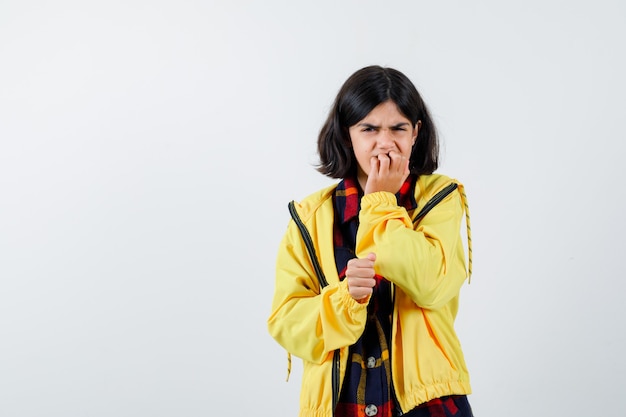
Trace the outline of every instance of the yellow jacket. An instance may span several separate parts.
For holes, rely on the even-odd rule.
[[[372,252],[376,253],[375,270],[394,284],[394,310],[392,320],[391,362],[393,385],[402,412],[406,412],[420,404],[445,395],[471,393],[469,377],[459,341],[454,330],[460,288],[468,276],[460,230],[466,206],[462,185],[437,204],[428,214],[415,224],[413,220],[421,209],[435,194],[456,181],[442,175],[420,175],[415,190],[418,206],[414,213],[398,206],[395,195],[387,192],[370,193],[362,198],[356,244],[356,255],[361,258]],[[345,374],[348,348],[357,341],[364,329],[367,317],[367,303],[358,303],[349,295],[346,280],[339,281],[334,259],[333,236],[334,211],[332,197],[336,184],[310,195],[294,207],[307,229],[328,286],[321,286],[298,226],[292,219],[280,244],[277,258],[275,289],[268,329],[273,338],[290,353],[303,359],[302,388],[300,398],[300,417],[330,417]]]

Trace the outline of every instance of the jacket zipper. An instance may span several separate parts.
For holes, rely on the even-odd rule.
[[[339,399],[340,367],[340,350],[336,349],[333,354],[332,384],[332,402],[333,400],[332,411],[334,417],[335,415],[335,409],[338,403]]]
[[[439,192],[428,201],[420,211],[413,221],[415,223],[423,217],[435,206],[440,202],[453,191],[458,188],[458,183],[451,183]]]
[[[307,228],[301,220],[296,210],[294,201],[289,202],[289,211],[292,217],[299,229],[304,241],[305,245],[310,256],[317,276],[320,282],[321,288],[326,287],[328,283],[322,270],[317,257],[313,243]]]
[[[301,234],[317,276],[320,282],[320,290],[328,285],[327,281],[318,260],[313,243],[308,230],[300,218],[296,210],[294,201],[291,201],[288,206],[290,214],[297,226]],[[332,391],[332,409],[333,417],[335,414],[335,409],[339,399],[340,367],[340,349],[336,349],[333,354],[332,375],[331,379]]]

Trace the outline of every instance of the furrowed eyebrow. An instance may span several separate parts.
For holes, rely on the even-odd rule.
[[[367,123],[359,123],[358,126],[363,127],[375,129],[379,129],[381,127],[379,126],[374,125]]]
[[[375,125],[368,123],[359,123],[358,126],[363,127],[375,129],[380,129],[380,126]],[[410,124],[406,122],[400,122],[390,127],[393,128],[397,128],[410,126]]]

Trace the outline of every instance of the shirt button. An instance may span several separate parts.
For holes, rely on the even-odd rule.
[[[369,404],[371,405],[366,406],[365,410],[365,414],[368,416],[374,416],[378,413],[378,409],[377,408],[374,404]]]
[[[367,358],[367,368],[374,368],[376,365],[376,358],[372,356]]]

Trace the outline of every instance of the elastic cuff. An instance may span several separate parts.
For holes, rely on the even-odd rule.
[[[397,199],[394,193],[384,191],[375,192],[368,194],[364,195],[361,200],[362,207],[364,202],[371,205],[380,203],[384,203],[393,205],[397,205]]]
[[[369,296],[360,302],[354,299],[350,294],[348,288],[348,284],[346,279],[345,279],[339,283],[339,289],[341,296],[342,301],[347,307],[350,313],[355,313],[367,308],[368,303],[371,296]]]

